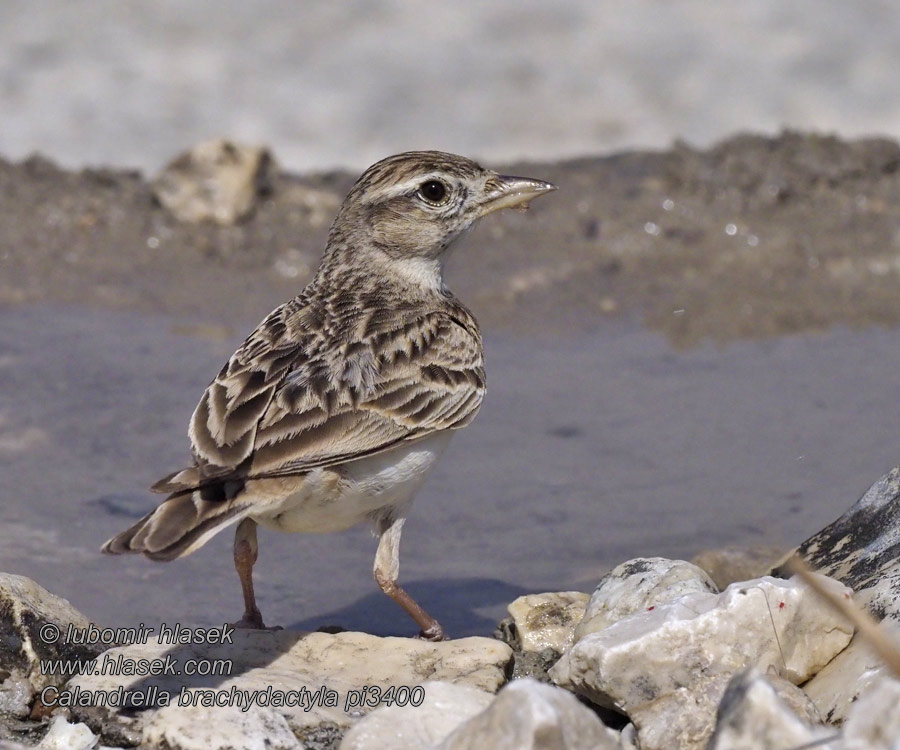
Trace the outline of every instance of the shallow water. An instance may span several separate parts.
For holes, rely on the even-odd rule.
[[[590,591],[602,570],[638,554],[689,557],[704,548],[723,545],[796,544],[837,517],[876,479],[898,462],[897,424],[900,407],[900,330],[847,330],[676,352],[660,336],[623,321],[609,321],[591,333],[535,339],[486,331],[489,393],[478,420],[456,438],[420,494],[405,529],[400,580],[455,635],[488,634],[510,600],[520,593],[575,588]],[[241,596],[232,564],[229,531],[186,559],[165,564],[99,555],[100,544],[152,507],[158,498],[143,488],[187,459],[186,422],[203,388],[239,341],[185,335],[183,321],[165,317],[72,308],[23,307],[0,309],[0,469],[3,491],[0,531],[0,570],[28,575],[102,624],[217,624],[240,616]],[[261,532],[256,594],[267,622],[302,629],[335,624],[382,634],[413,634],[416,626],[376,588],[370,574],[375,542],[365,528],[316,537]]]

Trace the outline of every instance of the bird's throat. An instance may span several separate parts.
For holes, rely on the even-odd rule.
[[[435,258],[420,256],[407,256],[409,257],[393,258],[390,264],[390,273],[400,281],[419,289],[437,292],[445,290],[443,275],[444,257]]]

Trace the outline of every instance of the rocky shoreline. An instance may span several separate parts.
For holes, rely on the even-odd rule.
[[[473,637],[437,643],[348,632],[237,631],[232,628],[142,631],[128,644],[109,647],[110,634],[31,580],[4,573],[0,582],[0,749],[15,750],[29,746],[78,750],[139,747],[143,750],[309,749],[325,750],[502,749],[717,750],[821,747],[830,750],[889,750],[900,738],[900,676],[871,651],[865,636],[798,577],[785,578],[762,557],[744,559],[763,568],[755,578],[725,583],[735,565],[734,552],[700,556],[706,570],[691,562],[644,557],[624,562],[602,578],[593,593],[555,592],[524,596],[512,603],[494,638]],[[900,466],[882,478],[838,520],[798,546],[796,553],[819,570],[819,584],[838,598],[851,599],[883,621],[881,627],[900,645],[896,540],[900,507]]]

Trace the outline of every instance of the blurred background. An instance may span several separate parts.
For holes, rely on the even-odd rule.
[[[343,1],[134,0],[125,3],[114,0],[5,0],[0,7],[0,155],[17,160],[36,150],[67,166],[100,165],[132,166],[154,171],[188,145],[219,135],[270,146],[282,165],[296,171],[341,166],[359,168],[390,152],[425,147],[455,151],[490,160],[546,159],[630,148],[663,148],[679,137],[701,147],[740,129],[773,133],[784,127],[835,131],[844,136],[900,133],[900,98],[895,96],[900,59],[900,4],[886,0],[757,0],[753,2],[571,0],[553,3],[542,0],[459,0],[449,3]]]

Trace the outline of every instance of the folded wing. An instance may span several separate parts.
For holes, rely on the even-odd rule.
[[[485,387],[481,342],[475,322],[465,309],[424,313],[403,320],[402,316],[369,317],[351,321],[339,337],[323,329],[322,321],[313,318],[314,310],[300,298],[274,311],[240,347],[205,392],[193,416],[189,432],[197,464],[161,480],[153,489],[167,493],[234,479],[293,474],[364,457],[445,429],[456,429],[470,423],[480,407]]]

